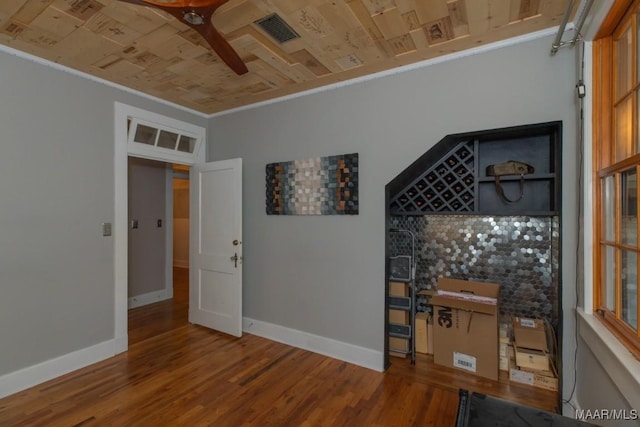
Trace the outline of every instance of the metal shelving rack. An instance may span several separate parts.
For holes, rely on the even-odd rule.
[[[404,296],[388,295],[388,309],[393,309],[407,311],[409,312],[409,324],[402,324],[389,322],[388,329],[388,335],[392,337],[408,339],[409,343],[409,351],[403,351],[395,349],[391,350],[392,351],[410,355],[411,359],[411,364],[415,364],[415,326],[416,304],[416,294],[415,277],[416,269],[415,246],[415,235],[410,230],[396,229],[390,229],[390,233],[403,233],[408,234],[411,238],[411,255],[409,258],[409,273],[406,280],[389,277],[389,280],[405,282],[408,289],[408,296]]]

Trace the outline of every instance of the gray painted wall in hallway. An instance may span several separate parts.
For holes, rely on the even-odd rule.
[[[166,282],[165,269],[160,267],[165,266],[166,236],[167,219],[165,216],[167,163],[130,157],[128,163],[128,209],[129,213],[128,250],[128,297],[130,298],[164,290]],[[138,228],[133,229],[130,222],[135,219],[138,223]],[[162,220],[162,227],[157,226],[157,219]]]

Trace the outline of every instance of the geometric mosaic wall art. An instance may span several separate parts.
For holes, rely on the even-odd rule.
[[[359,207],[358,200],[358,153],[312,158],[307,159],[266,164],[266,213],[270,215],[357,215]]]

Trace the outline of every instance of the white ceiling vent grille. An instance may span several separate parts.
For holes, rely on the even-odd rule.
[[[295,39],[300,37],[278,14],[274,13],[254,22],[263,30],[281,44],[290,40]]]

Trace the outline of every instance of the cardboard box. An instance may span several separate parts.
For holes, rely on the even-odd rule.
[[[480,376],[494,380],[498,380],[499,363],[498,334],[498,316],[499,310],[498,301],[500,286],[496,284],[445,278],[441,278],[438,282],[438,294],[432,297],[430,301],[434,310],[434,363],[471,372]]]
[[[408,288],[407,283],[401,282],[390,281],[389,284],[389,295],[398,296],[402,296],[407,297],[408,295]]]
[[[392,323],[405,324],[409,324],[409,312],[405,310],[389,309],[389,322]]]
[[[509,372],[510,374],[510,381],[516,382],[548,390],[554,391],[558,391],[558,378],[554,377],[551,377],[538,373],[521,370],[517,368],[510,368]]]
[[[509,371],[510,363],[509,364],[510,356],[513,352],[513,348],[512,345],[503,342],[499,342],[499,370],[504,371]]]
[[[499,370],[502,371],[508,372],[509,370],[509,361],[507,357],[500,356],[499,363]]]
[[[434,343],[433,336],[434,338],[433,325],[433,319],[432,315],[429,315],[427,321],[427,354],[429,354],[433,355],[434,353]]]
[[[549,371],[550,369],[548,354],[543,351],[518,347],[516,344],[515,351],[516,365],[521,368],[525,368],[537,371]]]
[[[389,343],[389,354],[392,356],[406,358],[409,351],[409,342],[407,338],[388,337]]]
[[[509,323],[500,323],[499,326],[499,339],[500,343],[510,344],[511,341],[510,336],[510,328],[511,330]]]
[[[426,354],[428,349],[428,337],[427,322],[428,314],[424,312],[416,313],[415,320],[415,330],[416,348],[416,352]]]
[[[555,372],[556,371],[545,371],[530,369],[531,368],[518,367],[518,369],[522,371],[529,372],[547,377],[551,377],[554,378],[557,376]]]
[[[558,378],[554,371],[544,371],[532,370],[516,366],[515,353],[510,358],[510,362],[509,377],[510,381],[516,382],[548,390],[554,391],[558,391]]]
[[[553,391],[558,391],[558,378],[545,376],[538,374],[534,374],[534,387],[542,388]]]
[[[513,317],[513,329],[514,341],[517,347],[544,351],[545,352],[549,352],[544,322],[539,319],[535,319],[519,317]]]
[[[508,358],[509,357],[508,348],[511,345],[503,342],[499,342],[499,354],[501,357],[504,356]]]

